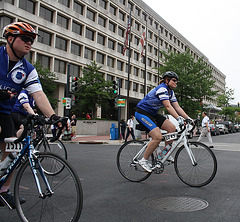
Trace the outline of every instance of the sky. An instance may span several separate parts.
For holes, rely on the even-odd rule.
[[[168,23],[190,42],[207,57],[212,64],[226,76],[226,87],[234,90],[234,100],[229,103],[236,104],[240,101],[240,0],[203,0],[199,1],[189,0],[142,0],[156,12]]]

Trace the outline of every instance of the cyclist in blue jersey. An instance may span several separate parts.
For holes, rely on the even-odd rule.
[[[37,72],[33,65],[28,62],[24,57],[24,56],[28,54],[37,35],[34,29],[29,24],[22,22],[15,22],[4,27],[3,32],[3,36],[7,42],[6,46],[0,47],[0,90],[6,91],[11,95],[0,100],[0,125],[1,129],[0,136],[0,148],[2,152],[2,162],[7,157],[8,153],[5,152],[5,148],[6,144],[3,141],[4,138],[16,136],[15,135],[14,125],[10,113],[15,103],[17,97],[23,88],[25,88],[29,94],[33,97],[36,102],[36,104],[45,116],[49,117],[54,120],[60,118],[55,113],[42,89]],[[15,205],[14,196],[9,191],[11,176],[0,190],[0,194],[14,209]],[[22,197],[20,201],[23,204],[25,201]],[[0,200],[0,206],[4,205]]]
[[[185,112],[178,103],[173,90],[176,88],[179,77],[174,71],[168,71],[163,75],[163,79],[159,85],[148,93],[145,98],[140,101],[137,105],[135,116],[139,123],[144,126],[149,133],[149,135],[152,139],[148,145],[143,157],[138,163],[147,171],[152,172],[151,165],[148,161],[148,159],[153,152],[161,141],[162,140],[162,136],[160,128],[167,131],[169,134],[176,131],[175,125],[169,120],[164,116],[158,113],[158,109],[165,107],[170,115],[171,115],[178,120],[179,124],[184,124],[184,119],[189,119],[193,121]],[[172,141],[165,143],[167,150],[170,149]],[[174,162],[174,159],[170,156],[169,160]]]

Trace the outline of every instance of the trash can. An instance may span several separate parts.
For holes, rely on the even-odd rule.
[[[115,128],[115,140],[118,140],[118,128]]]
[[[116,138],[116,129],[115,131],[116,127],[115,129],[115,123],[113,123],[111,124],[110,133],[110,140],[115,140]]]

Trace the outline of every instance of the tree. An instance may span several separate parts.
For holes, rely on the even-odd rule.
[[[97,107],[100,106],[104,108],[108,108],[109,106],[109,99],[113,99],[112,86],[113,83],[110,81],[105,81],[105,80],[102,75],[103,74],[98,71],[102,68],[101,67],[100,65],[99,67],[95,61],[87,65],[88,66],[82,69],[83,75],[83,77],[79,78],[78,84],[79,86],[77,91],[75,94],[76,98],[77,106],[74,106],[72,111],[75,112],[82,112],[86,111],[91,110],[93,114],[93,118],[96,119],[97,115]]]
[[[231,101],[235,98],[233,97],[234,93],[234,90],[230,88],[230,89],[226,87],[226,92],[225,90],[224,94],[220,95],[217,99],[217,103],[219,107],[228,107],[230,105],[230,101]]]
[[[226,120],[227,119],[228,119],[234,122],[235,116],[235,114],[236,108],[229,106],[230,107],[225,107],[222,109],[223,110],[219,112],[220,115],[224,115]]]
[[[198,59],[194,59],[188,51],[183,53],[176,53],[171,51],[167,52],[163,51],[162,52],[164,56],[163,65],[159,68],[160,74],[164,74],[167,71],[172,71],[176,72],[179,76],[179,80],[177,88],[174,91],[179,103],[188,114],[194,117],[198,116],[197,115],[197,110],[202,110],[202,103],[203,99],[211,99],[217,92],[212,90],[214,84],[214,80],[212,78],[212,72],[209,68],[205,63],[202,58]]]
[[[53,108],[54,109],[57,107],[58,99],[57,100],[54,96],[54,93],[57,87],[57,83],[54,81],[58,79],[57,78],[56,75],[47,68],[44,68],[38,61],[34,64],[33,64],[37,71],[39,76],[39,79],[41,83],[43,90],[47,97]]]

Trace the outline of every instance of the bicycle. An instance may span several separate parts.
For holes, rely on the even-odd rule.
[[[146,180],[151,174],[153,172],[157,174],[161,174],[164,170],[168,158],[175,149],[176,151],[174,162],[174,168],[177,175],[182,182],[192,187],[201,187],[206,185],[210,183],[214,178],[216,174],[217,170],[217,160],[212,150],[206,145],[200,142],[189,141],[187,137],[193,130],[195,126],[191,129],[191,124],[187,122],[183,129],[179,132],[169,133],[162,136],[167,141],[174,140],[172,147],[165,156],[161,160],[158,156],[159,153],[161,153],[160,146],[153,152],[149,159],[152,164],[152,172],[147,172],[139,165],[139,161],[143,156],[147,146],[151,139],[142,141],[134,140],[128,142],[122,145],[119,150],[117,154],[117,166],[119,171],[123,177],[132,182],[140,182]]]
[[[40,152],[34,149],[32,135],[34,132],[34,125],[38,124],[41,125],[45,124],[46,122],[41,116],[29,116],[24,124],[24,130],[19,139],[9,138],[4,139],[7,145],[6,150],[12,149],[21,150],[18,155],[9,166],[5,174],[0,180],[0,188],[2,187],[14,170],[24,156],[27,156],[27,160],[23,163],[21,165],[16,175],[14,190],[16,209],[20,219],[25,222],[30,221],[78,221],[81,214],[83,202],[83,196],[81,184],[78,175],[71,165],[63,158],[55,154],[48,152]],[[10,210],[12,208],[0,194],[0,199]],[[21,196],[27,200],[21,206],[19,198]],[[55,172],[60,165],[62,170],[54,174],[45,172]],[[57,135],[56,139],[60,136],[62,128],[61,127]],[[63,118],[59,120],[63,123],[66,120]]]

